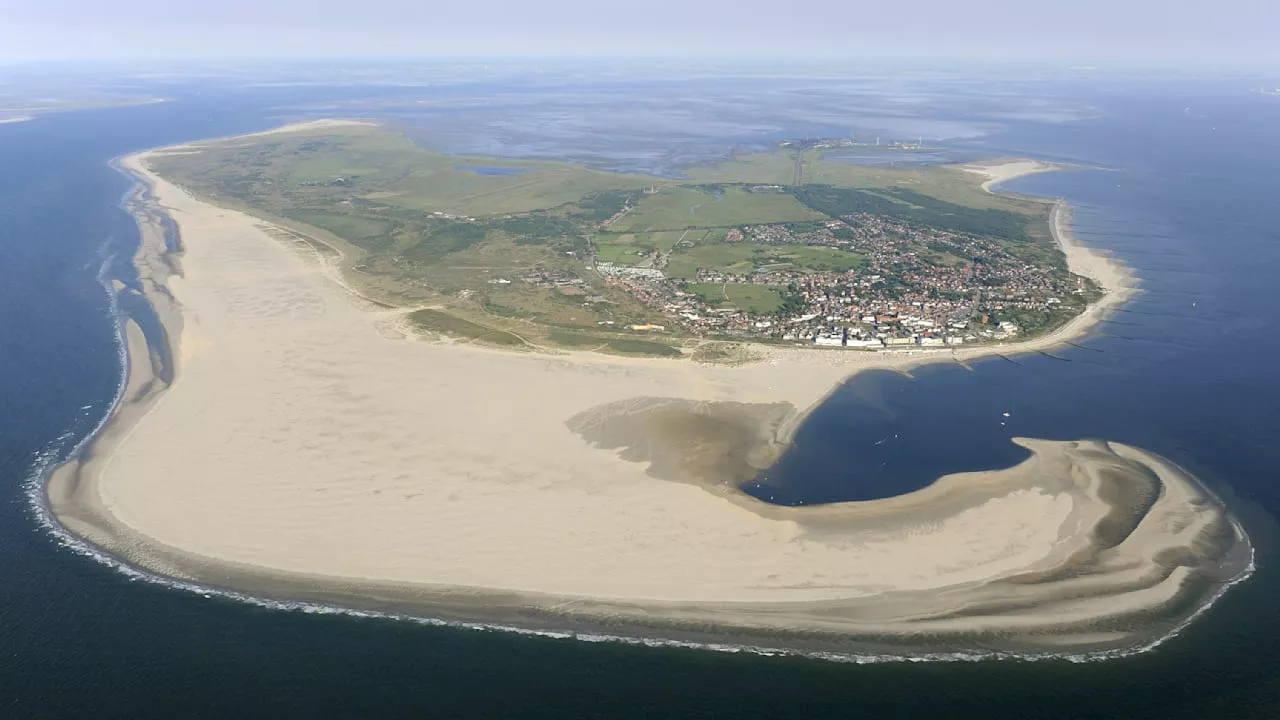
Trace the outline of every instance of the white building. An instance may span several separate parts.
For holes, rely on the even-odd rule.
[[[875,349],[884,347],[883,343],[877,339],[860,340],[854,339],[849,339],[846,343],[846,347],[859,348]]]
[[[663,271],[652,268],[640,268],[628,265],[621,265],[609,262],[597,262],[595,269],[601,276],[610,276],[653,279],[658,280],[665,278]]]

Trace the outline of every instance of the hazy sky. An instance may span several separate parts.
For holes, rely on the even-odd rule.
[[[795,0],[451,0],[105,0],[0,0],[0,60],[174,57],[408,56],[507,55],[753,56],[830,56],[915,58],[1038,59],[1076,63],[1147,62],[1280,67],[1280,0]]]

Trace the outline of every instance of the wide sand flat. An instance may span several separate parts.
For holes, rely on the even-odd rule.
[[[988,179],[982,184],[982,188],[990,192],[996,185],[1022,176],[1053,171],[1060,167],[1051,163],[1032,160],[1014,160],[1002,162],[973,164],[960,166],[962,170],[984,176]]]
[[[288,596],[313,587],[349,604],[397,605],[466,617],[513,617],[515,622],[606,624],[660,635],[676,630],[839,638],[998,631],[1013,645],[1119,645],[1177,620],[1163,609],[1239,574],[1244,535],[1214,499],[1180,469],[1137,449],[1100,442],[1023,441],[1035,454],[1017,469],[946,477],[922,491],[881,501],[783,509],[738,493],[734,485],[774,462],[800,417],[858,368],[907,367],[924,359],[979,357],[983,349],[938,355],[774,350],[761,362],[735,368],[585,354],[522,354],[416,339],[335,282],[305,247],[286,245],[258,219],[201,202],[146,170],[144,153],[124,163],[152,185],[155,198],[180,226],[184,248],[177,268],[146,213],[139,271],[171,334],[176,373],[171,384],[151,375],[142,335],[129,326],[133,374],[116,421],[83,462],[69,463],[50,480],[50,505],[69,529],[144,567],[175,576]],[[1108,287],[1128,286],[1130,278],[1108,259],[1076,245],[1073,268],[1083,263]],[[1063,333],[1084,332],[1090,318]]]

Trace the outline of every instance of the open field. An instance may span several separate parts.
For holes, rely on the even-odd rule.
[[[528,347],[522,338],[512,333],[483,326],[434,309],[423,309],[408,314],[409,321],[422,330],[451,337],[511,348]]]
[[[570,349],[589,350],[614,354],[657,357],[681,357],[681,351],[671,345],[657,341],[555,330],[548,334],[548,339],[557,346]]]
[[[475,302],[459,300],[450,304],[451,311],[464,313],[468,316],[477,312],[494,317],[486,319],[488,324],[496,324],[506,327],[503,321],[520,321],[519,327],[509,327],[530,339],[541,337],[548,329],[593,327],[602,322],[639,323],[660,319],[657,314],[647,310],[624,294],[606,287],[603,282],[597,281],[599,288],[592,287],[590,292],[598,292],[608,299],[606,303],[586,303],[582,296],[565,294],[557,289],[541,287],[525,283],[489,286],[472,297]]]
[[[644,196],[635,209],[610,226],[611,230],[625,232],[684,229],[689,228],[735,227],[752,224],[798,222],[827,219],[826,217],[804,206],[788,193],[776,192],[750,192],[740,187],[729,185],[710,190],[689,186],[673,186],[664,188],[656,194]]]
[[[635,264],[655,252],[663,253],[672,251],[681,240],[687,245],[692,245],[706,235],[707,231],[699,229],[677,230],[636,233],[601,233],[593,237],[593,244],[597,257],[600,261],[628,264]]]
[[[844,271],[858,266],[862,260],[858,254],[833,248],[792,245],[782,246],[749,242],[729,243],[722,242],[698,245],[672,253],[666,272],[671,277],[690,279],[695,277],[698,270],[717,270],[738,275],[749,274],[754,268],[795,269],[817,271]]]
[[[163,163],[179,175],[218,177],[217,185],[237,195],[255,188],[262,197],[269,194],[256,184],[267,178],[283,180],[283,186],[275,189],[294,203],[316,200],[323,203],[338,195],[345,198],[351,195],[387,206],[467,216],[525,212],[573,202],[590,193],[604,190],[641,188],[656,182],[652,177],[598,171],[569,163],[530,161],[520,162],[448,155],[427,150],[399,134],[375,127],[347,126],[281,136],[264,136],[251,142],[228,143],[198,157],[184,157],[180,163]],[[516,174],[482,174],[466,168],[497,166],[523,170]]]
[[[727,160],[709,165],[690,168],[687,173],[691,181],[701,183],[731,183],[774,184],[782,186],[790,186],[794,180],[795,163],[793,152],[781,149],[771,152],[749,153],[740,153]]]
[[[294,218],[306,224],[322,228],[358,244],[368,244],[379,239],[388,237],[395,226],[392,222],[352,213],[339,213],[316,210],[308,210],[291,214]]]
[[[863,260],[858,254],[834,248],[807,246],[769,246],[757,255],[759,266],[782,268],[796,268],[805,270],[831,272],[842,272],[859,266]]]
[[[945,165],[909,168],[865,165],[825,160],[826,150],[806,150],[802,156],[805,184],[829,185],[863,189],[886,188],[909,188],[945,201],[970,207],[1011,211],[1038,216],[1044,212],[1043,201],[987,193],[971,179],[963,168]],[[790,186],[794,179],[794,151],[780,149],[772,152],[737,155],[727,161],[689,170],[690,180],[702,183],[763,183]]]
[[[630,244],[596,243],[596,252],[599,261],[633,265],[644,259],[652,250],[648,248],[640,247]]]
[[[625,245],[651,250],[668,251],[672,250],[681,239],[692,244],[704,235],[705,231],[694,229],[674,230],[637,233],[601,233],[594,238],[598,244]]]
[[[1045,202],[1031,199],[1027,200],[984,192],[979,185],[973,183],[968,173],[955,166],[935,166],[919,168],[895,168],[823,161],[821,152],[813,151],[806,154],[805,183],[856,188],[904,188],[945,201],[972,208],[1000,210],[1036,215],[1044,211]]]
[[[728,304],[757,315],[766,315],[774,313],[782,304],[782,299],[777,290],[769,286],[739,283],[723,284],[690,284],[686,289],[697,294],[711,305]]]
[[[750,273],[755,266],[756,247],[748,244],[738,244],[719,243],[701,245],[673,254],[666,269],[666,274],[670,277],[688,279],[694,279],[699,269],[716,269],[732,274],[742,275]]]

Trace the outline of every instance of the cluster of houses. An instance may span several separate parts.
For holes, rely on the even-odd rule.
[[[850,243],[847,239],[843,240],[834,233],[843,230],[848,233],[847,223],[835,220],[824,223],[807,223],[799,225],[776,224],[747,226],[738,231],[731,231],[726,240],[733,241],[733,233],[737,233],[736,241],[747,238],[753,241],[774,244],[794,244],[835,246]]]
[[[1015,322],[1003,321],[987,324],[972,316],[972,309],[946,302],[874,300],[870,302],[848,303],[845,310],[826,315],[806,314],[792,320],[790,327],[779,336],[783,340],[811,340],[815,345],[870,349],[920,346],[953,346],[989,340],[1001,340],[1015,337],[1021,330]]]
[[[645,266],[598,261],[595,265],[596,272],[605,278],[618,277],[661,281],[665,279],[665,275],[662,270],[652,267],[650,263],[646,263],[647,267]]]
[[[959,345],[1014,337],[1025,330],[1009,319],[1014,311],[1053,311],[1065,302],[1082,307],[1085,282],[1059,266],[1028,264],[993,239],[937,229],[914,227],[893,219],[866,214],[855,214],[823,223],[754,225],[731,230],[725,241],[829,246],[855,252],[864,259],[860,266],[847,271],[812,271],[794,267],[761,266],[740,274],[716,267],[700,269],[692,283],[726,285],[741,284],[764,285],[785,300],[777,312],[749,312],[726,301],[718,303],[690,287],[690,281],[666,277],[659,262],[636,265],[597,261],[593,268],[607,283],[672,318],[682,329],[701,335],[770,339],[860,349]],[[569,271],[533,270],[520,279],[590,302],[605,301]]]

